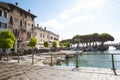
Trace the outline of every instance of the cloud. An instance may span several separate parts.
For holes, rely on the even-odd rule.
[[[104,28],[109,28],[114,27],[112,25],[108,24],[101,24],[97,27]]]
[[[104,5],[104,0],[80,0],[80,2],[79,2],[71,9],[66,10],[60,13],[60,15],[59,13],[57,17],[49,20],[45,22],[41,22],[40,25],[46,26],[47,28],[47,26],[52,27],[58,29],[63,29],[71,26],[77,23],[78,23],[88,20],[88,21],[95,16],[91,14],[93,12],[91,11],[98,10],[102,7],[103,3]]]
[[[43,23],[39,23],[39,25],[48,26],[58,29],[62,29],[67,26],[66,25],[66,24],[58,22],[58,19],[54,18],[55,19],[52,19],[48,21]]]
[[[88,15],[80,16],[70,19],[69,22],[71,24],[79,23],[89,19],[93,18],[93,16],[89,14]]]

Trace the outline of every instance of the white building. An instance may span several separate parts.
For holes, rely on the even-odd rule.
[[[44,42],[47,41],[51,43],[54,41],[57,41],[58,44],[59,39],[59,35],[56,34],[50,31],[46,30],[46,27],[42,28],[43,27],[34,27],[35,36],[34,36],[37,40],[38,43],[36,47],[39,49],[42,48],[44,48]]]

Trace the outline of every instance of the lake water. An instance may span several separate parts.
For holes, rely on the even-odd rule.
[[[96,51],[92,52],[83,52],[83,54],[96,54],[94,55],[84,55],[80,56],[79,54],[78,62],[79,64],[78,65],[82,67],[91,67],[106,68],[112,68],[112,61],[111,63],[112,60],[111,55],[104,55],[107,54],[117,54],[119,55],[114,55],[115,67],[116,69],[120,69],[120,50],[108,49],[110,50],[106,51],[102,52],[98,51],[94,52]],[[76,61],[75,63],[75,58],[70,58],[67,60],[63,63],[62,62],[62,66],[75,66]]]

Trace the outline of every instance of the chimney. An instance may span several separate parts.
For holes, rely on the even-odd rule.
[[[39,24],[37,24],[37,27],[39,27]]]
[[[28,12],[30,12],[30,9],[28,9]]]
[[[15,6],[18,6],[18,2],[14,3],[17,5]]]

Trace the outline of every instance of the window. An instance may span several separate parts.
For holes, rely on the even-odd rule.
[[[20,20],[20,26],[22,26],[22,20]]]
[[[32,26],[33,28],[33,23]]]
[[[0,23],[0,29],[1,27],[1,21]]]
[[[40,37],[42,37],[42,33],[40,33]]]
[[[47,35],[48,40],[49,39],[49,35]]]
[[[4,17],[7,18],[7,12],[4,12]]]
[[[34,21],[34,18],[32,18],[32,21]]]
[[[27,14],[25,14],[25,18],[27,18]]]
[[[2,11],[0,9],[0,16],[2,16]]]
[[[35,31],[35,37],[37,33]]]
[[[53,39],[53,37],[50,38]]]
[[[18,23],[19,20],[15,18],[15,22]]]
[[[24,13],[20,12],[20,16],[24,15],[22,14]]]
[[[26,20],[25,22],[25,27],[26,25]]]
[[[11,6],[10,8],[11,12],[13,12],[13,8]]]
[[[27,32],[27,38],[30,39],[31,37],[31,32]]]
[[[7,23],[1,23],[1,27],[5,29],[7,29]]]
[[[13,29],[13,33],[16,37],[19,36],[19,30],[15,29]]]
[[[8,23],[13,24],[13,17],[11,15],[10,20],[10,22]]]
[[[43,39],[45,36],[45,34],[43,34]]]
[[[28,23],[28,26],[30,26],[30,23]]]
[[[4,28],[7,29],[7,23],[4,23]]]

